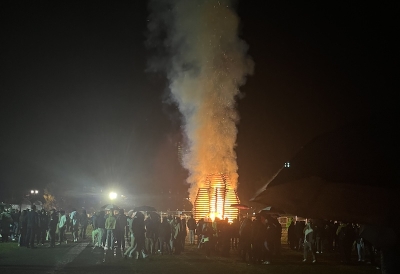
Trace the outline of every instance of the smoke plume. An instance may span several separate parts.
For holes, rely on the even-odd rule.
[[[183,165],[190,172],[187,180],[191,185],[190,195],[193,200],[197,188],[201,187],[206,176],[212,173],[225,173],[231,178],[232,187],[236,188],[238,180],[238,169],[235,150],[239,117],[236,107],[236,100],[240,94],[239,87],[245,83],[247,75],[252,74],[253,70],[253,61],[247,54],[248,45],[238,37],[239,19],[232,6],[232,1],[228,0],[155,0],[150,2],[150,14],[148,22],[149,35],[148,44],[154,48],[157,53],[149,63],[151,69],[165,70],[169,83],[170,97],[177,105],[181,114],[185,138],[186,146],[182,161]]]

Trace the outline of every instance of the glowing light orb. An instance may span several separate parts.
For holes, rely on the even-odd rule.
[[[109,198],[112,200],[116,199],[117,197],[117,193],[113,192],[110,192],[109,194]]]

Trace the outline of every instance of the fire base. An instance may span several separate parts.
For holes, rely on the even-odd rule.
[[[231,188],[229,179],[226,175],[222,174],[213,174],[206,177],[205,184],[203,185],[207,186],[203,188],[199,188],[195,201],[194,208],[194,217],[197,221],[203,217],[206,221],[213,221],[217,216],[219,219],[223,219],[227,218],[229,222],[232,222],[234,218],[237,218],[238,214],[238,209],[230,206],[232,204],[239,204],[240,202],[235,189]]]

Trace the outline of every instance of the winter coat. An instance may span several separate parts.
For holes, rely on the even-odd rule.
[[[73,227],[74,226],[78,225],[78,215],[77,211],[74,211],[70,213],[70,218],[72,222]]]
[[[314,243],[314,232],[310,225],[306,225],[306,227],[304,229],[304,242]]]
[[[24,212],[26,213],[21,213],[21,215],[19,219],[19,227],[20,231],[26,231],[27,227],[27,214],[25,210]]]
[[[96,219],[97,226],[95,227],[99,228],[103,228],[103,229],[105,228],[105,224],[106,220],[104,215],[99,215]]]
[[[187,222],[187,226],[189,230],[195,230],[196,228],[196,222],[194,218],[190,217]]]
[[[111,215],[106,219],[105,225],[105,229],[110,230],[114,230],[116,227],[116,222],[117,220],[115,216]]]
[[[117,215],[116,220],[116,229],[119,231],[124,231],[126,226],[127,226],[127,216],[123,214],[122,215],[118,214],[120,215]]]
[[[155,222],[150,218],[148,218],[144,221],[146,232],[145,236],[148,238],[152,238],[154,237],[156,232],[155,229]]]
[[[162,222],[159,226],[158,232],[158,236],[161,238],[170,239],[171,235],[171,225],[167,222]]]
[[[37,228],[39,224],[39,217],[37,212],[35,211],[29,211],[27,214],[27,227],[30,227]]]
[[[180,237],[181,231],[181,224],[180,222],[176,223],[174,222],[172,226],[172,238],[174,239],[178,239]]]
[[[204,220],[199,220],[198,224],[197,222],[196,233],[197,235],[201,235],[202,233],[203,226],[204,224]]]
[[[88,224],[88,219],[87,214],[81,214],[79,220],[79,222],[81,226],[85,226],[85,228]]]
[[[300,221],[296,222],[296,224],[295,229],[297,238],[302,238],[304,237],[304,233],[303,231],[305,227],[305,223],[303,221]]]
[[[2,231],[4,231],[4,234],[7,230],[7,233],[10,229],[10,226],[13,222],[13,220],[11,216],[8,212],[4,212],[0,214],[0,223]]]
[[[99,216],[96,214],[95,213],[92,217],[92,222],[93,230],[96,230],[98,228],[97,219]]]
[[[296,227],[294,223],[292,222],[288,228],[288,235],[289,241],[295,240],[296,238]]]
[[[239,238],[240,235],[239,234],[240,229],[241,225],[241,223],[236,219],[234,219],[231,225],[231,233],[232,237],[237,238]]]
[[[244,242],[248,242],[251,241],[252,235],[252,224],[251,220],[246,218],[242,223],[239,230],[239,234],[240,240]]]
[[[56,230],[58,222],[58,217],[56,213],[54,213],[49,216],[49,221],[48,226],[49,230],[54,231]]]
[[[261,243],[265,241],[267,236],[267,226],[259,221],[261,220],[257,220],[252,222],[252,243],[256,244],[257,243]]]
[[[49,220],[48,216],[45,211],[40,211],[39,215],[38,213],[39,219],[39,225],[41,229],[45,229],[46,228],[47,230]]]
[[[14,213],[11,213],[11,216],[13,220],[13,222],[18,222],[19,221],[20,213],[16,212],[12,212]]]
[[[59,228],[61,228],[65,227],[67,222],[67,218],[65,214],[64,214],[60,216],[59,221]]]
[[[203,227],[202,231],[202,235],[205,237],[210,238],[208,239],[212,238],[215,233],[214,229],[211,227],[207,225],[204,227]]]
[[[187,235],[187,228],[186,221],[187,220],[183,219],[181,221],[181,235],[186,237]]]

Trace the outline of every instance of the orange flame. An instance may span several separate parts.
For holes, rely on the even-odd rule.
[[[226,175],[222,174],[214,174],[207,176],[205,182],[205,188],[199,188],[195,201],[194,208],[194,217],[197,221],[202,218],[209,219],[214,222],[215,218],[223,219],[228,218],[228,222],[232,222],[234,218],[237,218],[238,213],[238,209],[230,206],[232,204],[236,204],[240,203],[237,194],[235,190],[231,188],[229,179]]]

